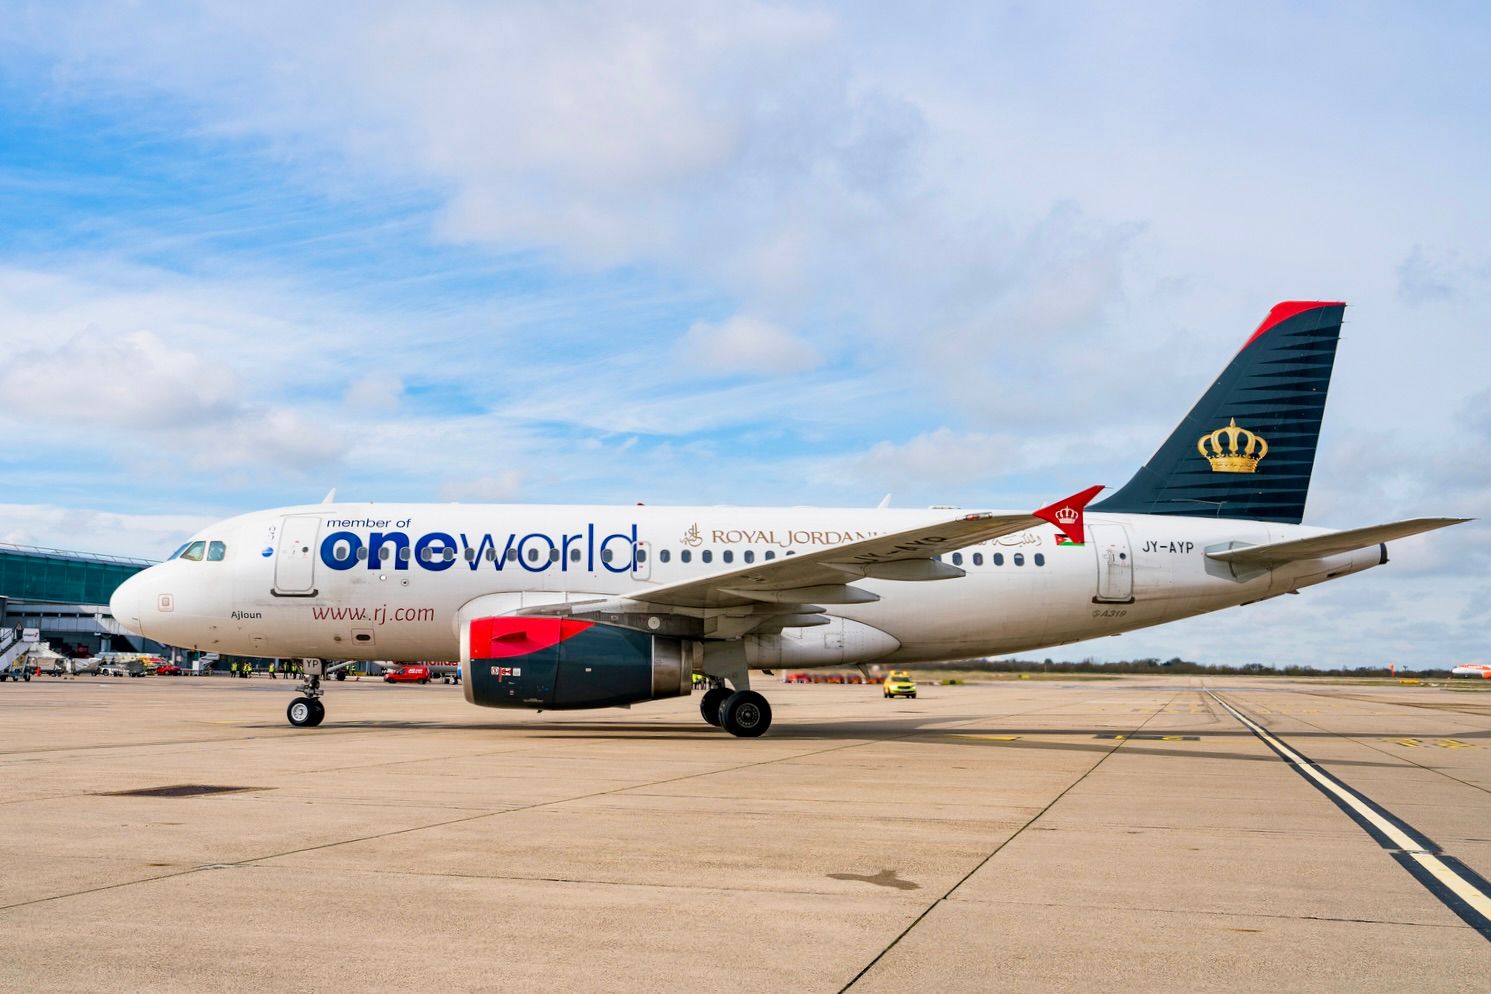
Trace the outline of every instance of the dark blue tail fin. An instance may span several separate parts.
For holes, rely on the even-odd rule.
[[[1257,520],[1296,524],[1302,520],[1345,304],[1340,302],[1292,301],[1278,304],[1164,444],[1125,486],[1088,510]]]

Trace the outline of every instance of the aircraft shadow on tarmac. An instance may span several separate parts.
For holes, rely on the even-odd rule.
[[[1230,759],[1268,763],[1280,761],[1272,752],[1206,749],[1206,744],[1219,741],[1254,742],[1253,733],[1245,728],[1168,728],[1146,732],[1102,726],[1056,728],[960,725],[989,717],[942,715],[931,718],[882,718],[846,721],[821,721],[796,725],[779,722],[768,736],[769,740],[805,742],[828,740],[904,741],[915,744],[958,744],[1010,750],[1062,751],[1108,753],[1125,742],[1142,749],[1144,755],[1197,759]],[[400,729],[417,730],[441,729],[522,733],[525,737],[554,740],[611,740],[619,743],[649,741],[697,741],[704,736],[733,741],[716,728],[701,722],[646,723],[589,720],[562,721],[547,725],[530,722],[472,722],[354,719],[327,724],[313,734]],[[1396,728],[1390,732],[1355,732],[1348,738],[1365,741],[1416,738],[1491,739],[1491,730],[1474,732],[1406,732]],[[1330,759],[1331,767],[1396,768],[1402,763],[1351,759]],[[1114,736],[1130,734],[1197,736],[1198,741],[1176,746],[1156,738],[1116,740]],[[1288,740],[1346,738],[1340,734],[1322,730],[1291,730],[1283,734]],[[248,725],[283,730],[281,724]]]

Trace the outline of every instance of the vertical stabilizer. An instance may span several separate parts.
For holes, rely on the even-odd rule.
[[[1098,511],[1232,518],[1296,524],[1302,520],[1345,304],[1325,301],[1290,301],[1276,304],[1236,356],[1151,459],[1119,491],[1089,508]]]

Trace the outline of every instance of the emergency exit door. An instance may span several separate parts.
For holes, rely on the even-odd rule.
[[[1095,525],[1090,523],[1087,527],[1089,543],[1095,548],[1097,563],[1097,574],[1095,602],[1114,603],[1129,603],[1133,602],[1133,558],[1126,529],[1122,525],[1110,524]]]
[[[279,540],[276,550],[275,577],[273,593],[280,596],[315,596],[314,577],[315,560],[318,554],[317,543],[321,518],[319,514],[285,515],[281,522]]]

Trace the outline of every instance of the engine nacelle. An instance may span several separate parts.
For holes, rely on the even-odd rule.
[[[689,694],[692,689],[692,655],[683,641],[610,625],[563,618],[499,616],[473,618],[462,633],[467,699],[478,706],[557,710],[608,707]]]

